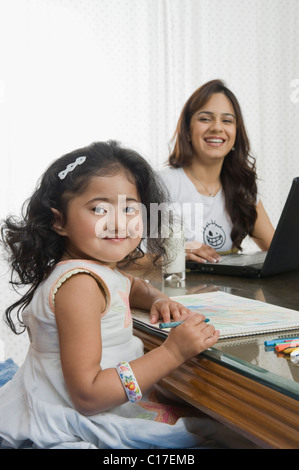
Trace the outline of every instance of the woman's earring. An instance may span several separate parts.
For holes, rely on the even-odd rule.
[[[233,148],[230,150],[234,151],[235,149],[235,147],[231,147]]]

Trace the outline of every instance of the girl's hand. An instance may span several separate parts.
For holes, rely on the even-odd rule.
[[[207,261],[215,263],[220,262],[222,258],[216,250],[209,246],[196,241],[192,242],[186,242],[185,247],[186,256],[186,260],[190,260],[202,263],[204,263]]]
[[[158,298],[152,305],[150,312],[150,322],[154,324],[158,322],[162,318],[164,322],[168,322],[172,319],[175,321],[182,321],[188,318],[192,314],[191,310],[181,304],[170,299]]]
[[[170,330],[169,334],[163,345],[177,362],[178,366],[187,360],[199,354],[206,349],[213,346],[219,340],[219,331],[215,329],[213,325],[202,321],[206,318],[203,315],[195,313],[191,317],[187,319],[180,325]]]

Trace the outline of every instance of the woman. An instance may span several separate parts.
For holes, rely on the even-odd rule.
[[[242,241],[249,234],[261,250],[268,250],[274,233],[274,229],[258,195],[256,179],[255,160],[250,154],[250,146],[244,124],[240,107],[236,98],[221,80],[212,80],[202,86],[192,94],[184,106],[179,119],[174,137],[174,147],[168,161],[169,168],[164,169],[161,173],[170,193],[171,201],[183,204],[183,212],[186,216],[185,208],[192,203],[203,209],[203,213],[197,212],[195,221],[202,217],[203,222],[199,229],[193,226],[186,228],[186,259],[201,262],[217,262],[221,260],[221,253],[241,250]]]

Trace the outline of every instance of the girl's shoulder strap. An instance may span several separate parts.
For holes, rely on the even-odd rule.
[[[117,271],[93,261],[85,260],[70,260],[58,263],[53,270],[48,279],[50,285],[49,298],[49,302],[51,310],[54,311],[55,301],[55,296],[58,290],[64,282],[72,276],[81,273],[85,273],[91,275],[96,280],[106,297],[106,306],[105,313],[109,307],[111,300],[111,291],[114,285],[118,284],[121,276],[122,281],[129,282],[129,279]]]

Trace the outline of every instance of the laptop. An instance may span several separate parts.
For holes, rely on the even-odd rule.
[[[194,261],[187,261],[186,266],[188,271],[209,274],[221,274],[234,276],[253,277],[265,277],[271,275],[290,271],[299,270],[299,177],[295,177],[293,181],[268,252],[261,251],[250,253],[239,253],[222,256],[222,261],[218,263],[198,263]]]

